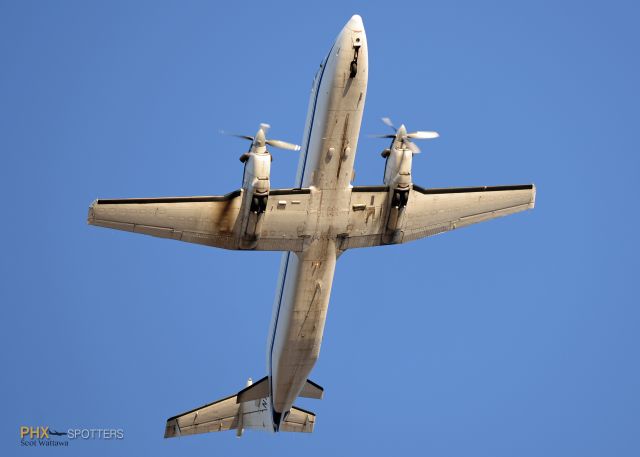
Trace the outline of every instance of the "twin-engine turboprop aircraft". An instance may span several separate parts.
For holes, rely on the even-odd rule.
[[[412,140],[435,138],[436,132],[410,132],[402,125],[387,136],[392,144],[381,153],[386,160],[383,185],[352,186],[353,168],[367,88],[368,72],[368,48],[361,16],[354,15],[343,28],[320,67],[313,83],[302,147],[267,137],[268,126],[263,123],[255,136],[245,138],[251,141],[251,149],[240,157],[244,165],[243,187],[224,196],[209,196],[96,200],[89,208],[88,224],[234,250],[284,251],[266,351],[267,376],[231,396],[170,418],[166,423],[165,438],[234,429],[241,435],[244,429],[299,432],[313,432],[316,415],[293,405],[297,397],[323,398],[323,389],[308,378],[319,354],[336,261],[346,249],[404,243],[535,207],[535,188],[533,184],[486,187],[427,189],[413,183],[411,172],[412,157],[419,150]],[[270,189],[271,157],[267,146],[302,150],[295,189]]]

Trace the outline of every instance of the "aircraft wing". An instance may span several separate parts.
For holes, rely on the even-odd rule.
[[[535,203],[535,186],[531,184],[506,186],[427,189],[414,185],[410,192],[403,221],[400,227],[399,243],[403,243],[434,235],[469,225],[533,208]],[[341,249],[374,246],[385,244],[383,238],[389,214],[389,188],[384,186],[372,186],[368,187],[354,187],[352,191],[349,233],[342,240]]]
[[[242,191],[238,190],[223,196],[210,196],[116,199],[99,199],[93,202],[89,209],[88,223],[92,225],[228,249],[239,249],[240,237]],[[298,234],[298,229],[303,226],[306,219],[310,191],[306,189],[275,189],[270,192],[262,228],[262,235],[253,249],[260,250],[293,251],[302,251],[303,240]]]
[[[223,196],[209,196],[125,199],[98,199],[89,207],[88,224],[228,249],[240,249],[242,191],[238,190]],[[414,185],[410,192],[402,224],[399,229],[400,235],[397,242],[403,243],[532,208],[535,202],[535,185],[524,185],[427,189]],[[260,237],[252,250],[301,251],[304,245],[303,233],[310,208],[310,189],[273,189],[269,195]],[[355,186],[352,190],[347,230],[340,242],[340,249],[374,246],[385,244],[384,236],[390,209],[388,202],[390,197],[389,188],[384,186]]]

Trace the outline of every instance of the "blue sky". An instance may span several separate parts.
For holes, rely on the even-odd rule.
[[[60,452],[69,455],[245,455],[250,452],[285,455],[413,454],[447,456],[638,456],[640,411],[637,207],[639,159],[640,52],[639,11],[634,2],[323,2],[319,3],[4,1],[0,3],[0,184],[3,196],[1,276],[2,455],[27,454],[19,445],[19,425],[124,428],[122,442],[76,442]],[[426,144],[414,163],[415,182],[430,187],[535,183],[538,189],[536,210],[406,245],[348,252],[339,260],[321,356],[311,378],[326,388],[324,401],[300,400],[300,406],[318,413],[314,435],[249,433],[240,441],[228,432],[167,441],[162,438],[166,417],[237,392],[248,378],[265,375],[265,346],[280,256],[276,253],[230,252],[86,226],[87,207],[94,198],[224,194],[239,187],[243,170],[238,158],[247,145],[217,133],[219,129],[253,133],[259,122],[270,122],[274,137],[301,142],[311,81],[317,67],[344,23],[356,12],[363,16],[369,43],[370,79],[361,133],[387,132],[378,118],[388,116],[412,129],[438,129],[442,138]],[[356,161],[356,184],[380,184],[384,165],[378,153],[386,144],[362,135]],[[297,155],[275,150],[271,185],[286,188],[294,184]]]

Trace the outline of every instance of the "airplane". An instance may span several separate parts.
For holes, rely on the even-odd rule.
[[[55,436],[65,436],[69,434],[66,432],[59,432],[54,430],[50,430],[49,433],[50,435]]]
[[[302,146],[268,138],[268,124],[262,124],[254,136],[239,135],[252,143],[250,149],[240,157],[244,166],[242,188],[221,196],[207,196],[94,200],[89,209],[88,224],[232,250],[283,251],[266,350],[266,376],[255,382],[249,379],[245,388],[230,396],[169,418],[166,423],[165,438],[235,429],[238,437],[247,429],[274,432],[313,432],[316,414],[293,405],[298,397],[321,399],[325,390],[308,378],[319,356],[336,262],[343,252],[350,249],[405,243],[533,208],[537,188],[532,184],[483,187],[425,188],[412,182],[412,157],[420,151],[414,140],[437,138],[438,133],[426,131],[408,132],[404,124],[396,128],[388,118],[383,119],[394,131],[382,137],[391,139],[391,145],[382,152],[385,162],[383,184],[368,186],[352,186],[354,163],[367,90],[368,72],[368,46],[362,19],[354,14],[344,26],[321,64],[313,81]],[[270,188],[271,155],[267,147],[301,150],[295,188],[275,189]]]

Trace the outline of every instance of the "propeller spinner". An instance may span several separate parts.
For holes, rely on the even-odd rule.
[[[432,131],[417,131],[408,133],[404,123],[398,128],[395,127],[390,118],[384,116],[381,121],[395,132],[393,134],[381,135],[376,135],[377,138],[392,138],[394,143],[398,143],[398,147],[409,149],[415,154],[421,152],[417,145],[409,140],[416,139],[431,139],[438,138],[439,136],[438,132]]]

